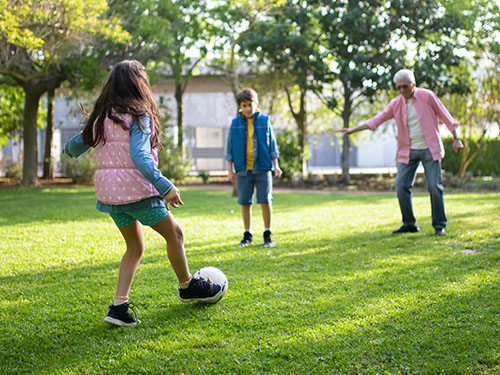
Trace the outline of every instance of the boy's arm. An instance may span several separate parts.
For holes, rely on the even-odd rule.
[[[228,179],[230,181],[234,183],[235,178],[235,174],[233,168],[233,162],[231,161],[227,161]]]
[[[279,158],[279,153],[276,140],[275,137],[273,127],[269,119],[269,126],[270,130],[269,134],[270,140],[270,147],[269,151],[270,153],[271,159],[275,159]]]
[[[272,161],[273,162],[274,176],[278,178],[282,176],[282,170],[280,169],[278,161],[279,153],[277,146],[276,138],[275,137],[273,127],[269,118],[269,126],[270,130],[269,134],[270,140],[270,148],[269,150]]]
[[[228,133],[228,134],[226,150],[225,159],[227,161],[228,179],[230,181],[234,183],[235,176],[233,166],[232,144],[231,137],[231,126]]]
[[[63,148],[63,154],[65,154],[69,156],[70,157],[75,158],[79,156],[85,152],[91,147],[83,143],[82,133],[80,132],[74,136],[67,142]]]
[[[276,158],[272,159],[272,160],[274,167],[274,173],[275,177],[280,178],[282,174],[282,171],[280,167],[279,168],[278,159]]]

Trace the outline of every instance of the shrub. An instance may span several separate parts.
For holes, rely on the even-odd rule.
[[[10,178],[20,178],[22,175],[22,164],[20,163],[15,163],[9,162],[6,167],[5,177]]]
[[[163,175],[172,181],[179,182],[183,181],[186,177],[192,164],[192,162],[185,160],[181,154],[174,149],[172,137],[166,137],[163,143],[163,150],[158,154],[159,160],[159,168]]]
[[[500,165],[497,160],[500,160],[500,139],[486,139],[486,143],[478,155],[472,162],[467,170],[475,175],[480,175],[487,176],[500,174]],[[442,168],[456,175],[460,167],[461,155],[454,152],[453,149],[453,139],[447,136],[443,141],[446,155],[442,162]],[[476,140],[470,140],[471,154],[478,148]]]
[[[95,167],[93,157],[93,151],[91,148],[89,151],[77,158],[71,158],[64,154],[61,159],[61,169],[64,175],[71,178],[73,182],[78,183],[83,183],[92,182],[95,171]]]
[[[284,181],[289,181],[301,175],[302,171],[302,154],[297,135],[295,131],[290,128],[287,128],[276,133],[276,140],[278,145],[278,149],[280,153],[279,164],[283,172],[282,177]]]
[[[200,178],[202,179],[203,183],[203,184],[207,184],[209,180],[210,176],[208,171],[206,170],[200,170],[198,173]]]

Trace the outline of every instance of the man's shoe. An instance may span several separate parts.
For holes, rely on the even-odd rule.
[[[445,236],[446,234],[446,232],[444,228],[438,228],[440,229],[435,229],[435,235],[440,236]]]
[[[264,242],[264,247],[274,247],[275,245],[272,238],[272,234],[270,230],[265,230],[263,234]]]
[[[411,225],[403,225],[398,229],[392,232],[393,234],[406,233],[412,233],[419,232],[419,228],[417,226]]]
[[[105,322],[116,326],[134,326],[141,321],[135,317],[134,307],[133,303],[126,302],[118,306],[113,305],[109,306],[109,310],[108,314],[104,319]]]
[[[245,247],[252,243],[253,243],[253,238],[252,233],[248,232],[250,231],[245,231],[244,234],[244,236],[242,240],[239,245],[241,247]]]
[[[223,291],[221,285],[203,280],[199,279],[193,277],[190,282],[189,286],[185,289],[179,288],[179,297],[182,302],[200,301],[208,303],[214,303],[221,299],[223,295]]]

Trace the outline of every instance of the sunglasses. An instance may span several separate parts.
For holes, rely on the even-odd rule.
[[[410,86],[410,84],[403,84],[401,85],[397,85],[396,88],[398,91],[403,89],[404,90],[408,89]]]

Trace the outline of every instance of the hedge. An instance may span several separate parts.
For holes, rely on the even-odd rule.
[[[476,158],[472,162],[467,169],[467,172],[471,172],[475,175],[490,176],[494,175],[496,176],[500,175],[500,139],[496,138],[492,138],[483,140],[485,143],[482,149]],[[453,149],[453,140],[450,136],[443,139],[446,154],[442,162],[442,168],[447,171],[455,174],[459,171],[461,155],[454,152]],[[477,139],[470,141],[471,155],[477,148]]]

